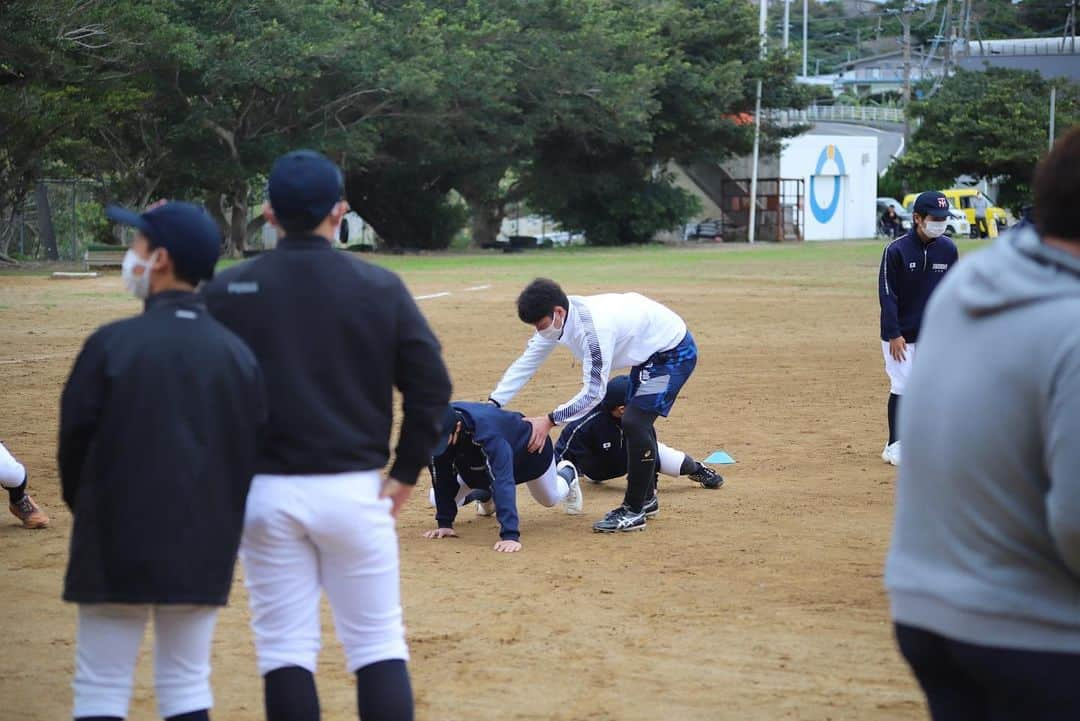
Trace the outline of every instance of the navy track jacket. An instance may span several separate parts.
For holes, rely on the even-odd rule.
[[[529,453],[528,448],[533,428],[520,413],[499,409],[488,403],[454,402],[452,406],[462,418],[463,432],[457,443],[441,455],[432,459],[431,470],[436,502],[436,520],[440,528],[452,528],[457,512],[455,497],[458,491],[457,474],[472,489],[490,488],[500,526],[500,537],[504,540],[520,540],[519,519],[516,506],[516,485],[541,477],[551,464],[554,453],[549,440],[540,453]]]
[[[881,308],[881,340],[886,341],[902,336],[908,344],[917,342],[925,307],[934,290],[958,259],[958,248],[948,237],[942,236],[924,244],[914,229],[888,245],[883,252],[878,282],[879,299]]]

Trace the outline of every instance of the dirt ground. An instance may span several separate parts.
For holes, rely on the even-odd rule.
[[[418,718],[422,721],[559,719],[636,720],[652,719],[761,721],[778,719],[888,721],[926,717],[917,688],[893,647],[881,572],[891,527],[894,472],[880,461],[887,385],[881,366],[874,278],[880,248],[850,244],[835,249],[674,251],[662,258],[655,251],[401,263],[401,272],[415,294],[452,293],[419,302],[442,341],[458,399],[483,399],[527,340],[527,329],[514,318],[513,298],[525,280],[540,273],[557,277],[574,293],[637,289],[683,314],[698,340],[701,361],[670,419],[658,423],[660,439],[699,458],[722,447],[739,461],[723,470],[728,483],[719,491],[704,490],[682,478],[661,480],[661,512],[644,533],[609,536],[590,533],[591,523],[621,500],[623,482],[585,486],[585,515],[573,517],[534,504],[524,490],[519,495],[524,551],[513,556],[494,553],[497,523],[464,511],[456,540],[428,541],[420,535],[433,524],[426,472],[400,521],[403,590]],[[59,392],[83,339],[99,324],[138,311],[114,273],[94,280],[60,281],[37,275],[1,274],[0,279],[0,436],[29,469],[32,493],[53,517],[51,528],[33,532],[0,521],[0,633],[6,653],[0,654],[0,718],[51,721],[70,718],[74,609],[59,600],[72,518],[60,500],[55,455]],[[239,573],[230,605],[222,612],[214,645],[215,718],[241,721],[264,718],[244,591]],[[354,690],[327,614],[319,689],[325,720],[355,718]],[[525,412],[540,413],[574,394],[581,368],[560,350],[513,404]],[[155,719],[149,642],[145,642],[130,719]]]

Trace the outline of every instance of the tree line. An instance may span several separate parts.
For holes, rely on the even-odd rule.
[[[695,202],[665,172],[669,162],[714,161],[750,151],[753,130],[744,117],[753,110],[756,79],[764,79],[763,107],[798,107],[805,97],[793,80],[795,63],[778,51],[760,59],[755,8],[741,0],[223,0],[8,0],[0,11],[0,220],[9,220],[44,176],[93,179],[102,199],[140,207],[160,197],[200,199],[221,224],[228,252],[240,252],[260,227],[248,210],[262,200],[265,176],[275,156],[297,147],[314,147],[335,159],[345,169],[348,201],[390,247],[444,248],[467,222],[474,244],[493,240],[509,205],[520,202],[601,244],[639,242],[686,219]],[[793,130],[765,126],[766,147]]]

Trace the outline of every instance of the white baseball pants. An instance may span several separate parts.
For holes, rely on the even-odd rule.
[[[218,609],[212,606],[168,605],[79,604],[74,690],[73,717],[127,717],[138,654],[147,620],[154,615],[154,671],[158,713],[165,718],[210,708],[213,702],[210,683],[210,661],[211,645]]]
[[[552,507],[564,500],[569,491],[569,486],[565,480],[556,473],[556,464],[553,457],[551,465],[543,475],[524,483],[535,501],[546,507]],[[467,486],[462,478],[458,476],[459,489],[455,500],[459,507],[464,505],[466,496],[474,489]],[[429,503],[432,507],[436,507],[434,487],[429,492]]]
[[[916,352],[916,343],[908,343],[906,347],[905,360],[901,362],[896,361],[890,353],[888,341],[881,341],[882,346],[886,372],[890,380],[890,393],[897,395],[903,395],[906,384]]]
[[[329,475],[301,476],[255,475],[247,501],[245,523],[240,552],[250,599],[259,673],[263,675],[281,667],[296,666],[315,672],[321,644],[319,609],[321,594],[324,589],[332,609],[337,634],[344,647],[349,673],[381,660],[408,659],[400,597],[398,542],[390,499],[378,499],[382,478],[376,470]]]
[[[659,472],[672,477],[679,477],[683,461],[685,460],[685,453],[672,448],[658,442],[658,450],[657,454],[659,465]]]
[[[18,462],[2,443],[0,443],[0,487],[9,488],[15,488],[21,485],[26,476],[25,468],[22,464]]]

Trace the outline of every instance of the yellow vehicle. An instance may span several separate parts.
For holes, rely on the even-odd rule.
[[[977,188],[954,188],[941,191],[949,201],[950,208],[964,214],[971,228],[972,237],[977,237],[977,227],[972,200],[978,195],[982,195]],[[988,205],[986,213],[987,217],[987,226],[989,237],[994,238],[1007,227],[1007,215],[1004,209],[996,206],[987,198]],[[907,194],[903,200],[903,206],[910,211],[917,194]]]

